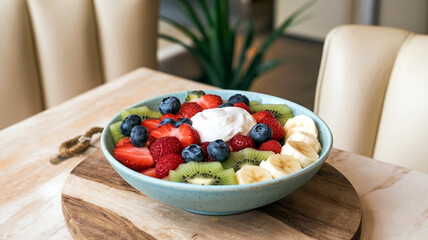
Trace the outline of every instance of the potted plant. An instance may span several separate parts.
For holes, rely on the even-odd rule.
[[[229,15],[228,2],[224,0],[214,0],[212,6],[209,6],[205,0],[199,0],[197,1],[203,12],[202,19],[198,16],[194,7],[190,4],[188,0],[178,0],[187,17],[195,27],[189,28],[166,16],[161,16],[161,20],[171,25],[183,33],[191,40],[192,44],[189,45],[172,36],[165,34],[160,34],[161,38],[179,44],[189,51],[199,62],[203,71],[203,77],[201,81],[221,88],[247,90],[255,79],[264,73],[275,68],[284,63],[285,59],[282,58],[269,60],[264,59],[267,51],[270,47],[285,30],[297,22],[299,16],[315,2],[311,1],[303,5],[294,12],[277,27],[273,32],[258,48],[254,54],[249,54],[254,38],[254,25],[251,19],[238,21],[234,26],[230,26],[229,19]],[[235,57],[236,39],[238,30],[245,21],[249,26],[244,35],[244,43],[239,53]],[[238,61],[234,65],[234,60]]]

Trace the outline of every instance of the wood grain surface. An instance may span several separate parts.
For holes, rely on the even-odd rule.
[[[63,214],[69,229],[74,238],[79,239],[359,239],[362,212],[360,201],[355,190],[348,180],[332,166],[326,163],[316,175],[305,185],[296,192],[281,200],[261,208],[241,214],[225,216],[208,216],[191,213],[184,210],[163,204],[144,195],[126,183],[113,169],[99,150],[80,163],[68,176],[63,187],[61,199]]]
[[[0,239],[68,239],[73,239],[62,214],[61,193],[73,178],[79,181],[87,180],[90,185],[82,186],[81,198],[74,188],[70,195],[76,199],[82,199],[94,206],[101,207],[127,219],[138,228],[156,238],[171,238],[170,229],[179,234],[186,231],[174,231],[178,228],[189,229],[186,234],[178,235],[172,238],[191,239],[193,235],[208,239],[217,237],[210,234],[213,228],[220,226],[224,228],[218,236],[228,239],[226,234],[251,239],[261,235],[255,233],[268,226],[269,231],[265,230],[265,239],[286,238],[292,235],[296,238],[298,231],[277,219],[259,211],[221,218],[210,218],[188,213],[183,210],[169,207],[140,195],[129,188],[122,190],[69,174],[76,166],[89,156],[92,150],[53,166],[48,159],[58,154],[58,148],[63,141],[84,133],[92,126],[104,126],[117,113],[128,106],[149,98],[178,91],[205,89],[215,89],[214,87],[183,79],[148,69],[140,68],[114,81],[96,88],[14,125],[0,131],[0,219]],[[428,234],[428,184],[420,184],[428,181],[428,175],[397,166],[384,163],[376,160],[333,148],[327,161],[347,177],[357,191],[361,200],[363,215],[361,230],[361,239],[425,239]],[[251,232],[243,233],[245,228],[235,224],[230,226],[218,222],[234,223],[246,217],[251,218],[242,224],[250,222],[253,228]],[[108,197],[114,194],[128,198],[124,203]],[[196,218],[202,222],[193,227],[184,221]],[[87,194],[92,192],[103,193],[88,199]],[[178,216],[183,223],[176,221],[164,222]],[[310,233],[303,234],[301,239],[310,238]],[[98,138],[91,143],[99,147]],[[106,212],[98,211],[105,220]],[[150,229],[142,221],[150,222]],[[409,205],[409,198],[414,200]],[[109,181],[118,177],[114,175]],[[75,224],[80,223],[74,218]],[[82,228],[76,227],[74,231]]]
[[[61,193],[64,182],[71,170],[84,159],[88,157],[88,152],[69,159],[57,165],[52,165],[49,159],[58,154],[58,149],[62,142],[79,135],[83,134],[92,127],[96,126],[103,127],[116,114],[125,108],[143,100],[161,95],[179,91],[193,90],[216,89],[213,87],[144,68],[140,68],[116,80],[93,89],[63,103],[42,112],[21,122],[0,131],[0,138],[5,141],[0,141],[0,192],[0,239],[72,239],[63,217],[61,209]],[[93,145],[100,145],[97,138],[93,140]]]

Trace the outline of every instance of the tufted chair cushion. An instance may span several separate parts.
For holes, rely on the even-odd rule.
[[[0,129],[40,111],[53,106],[105,82],[110,81],[138,67],[156,68],[156,56],[158,13],[159,0],[72,0],[0,0],[0,27],[2,34],[0,41],[0,110],[2,114],[0,121]]]
[[[351,25],[338,27],[332,30],[327,37],[324,47],[315,100],[315,112],[326,121],[331,128],[337,148],[371,157],[398,165],[428,173],[428,151],[426,137],[428,137],[428,36],[420,35],[397,29],[381,27]]]

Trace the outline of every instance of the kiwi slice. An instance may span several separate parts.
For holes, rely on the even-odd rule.
[[[227,160],[222,163],[222,165],[225,169],[232,168],[236,171],[237,171],[246,165],[252,165],[259,166],[260,162],[267,159],[269,156],[275,154],[274,152],[270,151],[261,151],[251,148],[246,148],[242,150],[237,152],[232,152]]]
[[[189,91],[188,93],[188,97],[187,95],[186,101],[193,101],[205,95],[205,92],[201,90],[198,90],[194,91]]]
[[[115,123],[114,123],[110,125],[110,130],[115,146],[119,141],[119,140],[125,137],[127,137],[126,136],[122,134],[120,128],[122,121],[120,121]]]
[[[147,119],[160,119],[162,115],[160,112],[152,110],[146,106],[140,106],[142,107],[137,107],[123,110],[120,114],[121,115],[121,119],[123,120],[128,116],[132,114],[136,114],[140,116],[142,118],[142,122],[143,121]]]
[[[270,112],[281,124],[282,125],[284,125],[288,119],[292,118],[293,116],[291,109],[285,104],[257,104],[255,105],[250,105],[249,107],[252,113],[254,113],[266,110]]]
[[[249,104],[250,107],[256,105],[260,104],[259,103],[258,101],[250,101]]]
[[[192,161],[192,162],[182,164],[175,170],[171,170],[169,173],[169,179],[170,181],[187,183],[203,185],[228,185],[237,184],[235,173],[232,169],[223,169],[223,168],[220,162],[196,162]]]

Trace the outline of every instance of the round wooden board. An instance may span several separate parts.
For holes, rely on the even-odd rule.
[[[362,211],[360,201],[355,190],[348,180],[338,170],[326,163],[310,181],[294,193],[274,203],[252,211],[240,214],[225,216],[208,216],[195,214],[181,209],[163,204],[144,195],[129,185],[114,171],[100,151],[93,154],[82,162],[70,173],[63,187],[62,194],[62,206],[63,214],[69,229],[74,238],[79,239],[231,239],[359,239]]]

